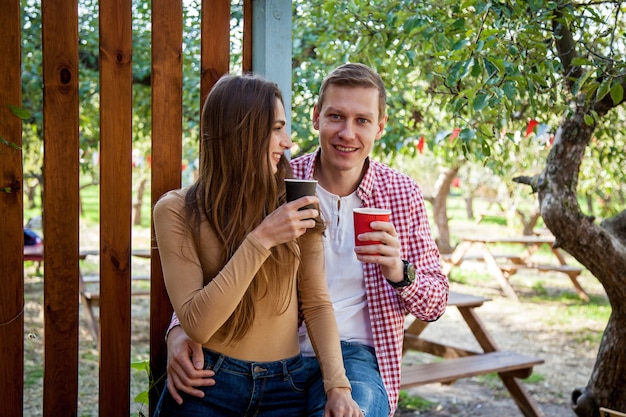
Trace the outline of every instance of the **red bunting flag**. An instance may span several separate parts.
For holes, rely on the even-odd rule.
[[[525,136],[529,136],[534,130],[534,128],[538,125],[538,121],[537,121],[534,119],[530,119],[528,123],[526,131]]]
[[[460,128],[455,128],[452,133],[449,139],[450,143],[451,142],[458,137],[461,130]]]
[[[422,155],[425,142],[424,136],[421,136],[418,143],[417,142],[416,147],[420,154]]]

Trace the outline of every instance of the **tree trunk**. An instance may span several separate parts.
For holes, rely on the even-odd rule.
[[[466,197],[465,196],[465,201],[466,213],[467,217],[470,221],[474,219],[473,200],[473,196],[471,195]]]
[[[436,240],[440,253],[445,254],[453,253],[454,247],[450,244],[449,221],[447,214],[447,200],[450,190],[452,181],[456,176],[460,167],[457,166],[453,168],[444,168],[440,173],[434,187],[434,195],[432,199],[434,221],[438,234]]]
[[[515,181],[529,184],[538,192],[541,214],[546,225],[556,238],[555,246],[563,248],[582,264],[597,278],[604,288],[613,310],[602,338],[593,371],[586,387],[575,389],[572,395],[573,410],[579,417],[598,417],[600,406],[622,411],[626,410],[626,357],[623,352],[626,341],[626,290],[626,240],[618,234],[620,219],[626,218],[626,212],[621,213],[618,220],[602,223],[610,226],[605,227],[594,222],[595,218],[584,216],[578,203],[576,192],[580,164],[595,127],[589,126],[584,121],[585,108],[579,107],[574,115],[563,121],[557,130],[553,146],[548,157],[546,167],[540,176],[527,180],[518,177]]]
[[[541,214],[538,208],[536,208],[527,217],[525,213],[519,209],[516,210],[521,222],[522,222],[523,228],[522,234],[525,236],[530,236],[534,234],[533,230],[541,216]]]
[[[136,194],[136,198],[133,204],[133,225],[140,225],[142,218],[141,210],[147,182],[147,177],[143,177],[140,182]]]

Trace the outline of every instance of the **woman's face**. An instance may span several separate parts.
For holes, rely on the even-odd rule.
[[[269,152],[269,160],[273,175],[276,174],[278,170],[278,163],[285,150],[287,150],[291,148],[293,144],[286,129],[286,117],[283,104],[277,97],[275,101],[274,120],[270,139]]]

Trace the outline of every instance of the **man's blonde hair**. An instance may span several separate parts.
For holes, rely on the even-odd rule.
[[[317,107],[321,112],[327,88],[332,85],[340,86],[353,87],[376,88],[379,93],[379,105],[378,107],[379,113],[378,117],[379,121],[383,119],[386,113],[386,90],[384,84],[380,75],[371,68],[361,63],[348,63],[340,66],[331,71],[323,81],[321,86],[317,103]]]

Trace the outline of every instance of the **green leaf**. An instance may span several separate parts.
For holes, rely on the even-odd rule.
[[[600,101],[601,100],[609,93],[610,83],[611,83],[611,79],[605,79],[600,85],[597,90],[596,95],[596,100]]]
[[[142,361],[139,361],[131,362],[130,367],[131,365],[131,369],[135,369],[140,371],[144,371],[148,372],[149,370],[149,362],[146,360]]]
[[[13,142],[7,140],[3,137],[0,136],[0,143],[16,150],[21,150],[21,147],[17,145]]]
[[[148,391],[144,391],[137,394],[137,395],[134,399],[135,402],[137,403],[144,404],[148,404],[149,398]]]
[[[13,105],[7,104],[7,106],[11,111],[14,115],[23,120],[28,120],[31,116],[30,112],[28,112],[28,111]]]
[[[483,109],[487,105],[489,97],[487,93],[483,92],[479,92],[474,99],[473,103],[473,107],[474,111],[479,111]]]
[[[592,126],[594,124],[594,120],[592,116],[588,114],[586,114],[584,115],[584,119],[585,123],[589,126]]]
[[[618,105],[623,100],[624,94],[624,90],[622,85],[617,80],[611,87],[610,91],[610,95],[613,101],[613,105]]]
[[[502,86],[502,91],[503,89],[504,94],[509,100],[513,100],[515,98],[516,94],[516,90],[514,82],[510,81],[506,81]]]
[[[451,50],[455,51],[463,49],[469,42],[467,39],[463,39],[456,42],[451,46]]]
[[[460,131],[459,136],[459,137],[462,141],[466,142],[476,137],[476,134],[475,130],[469,128],[465,128]]]

